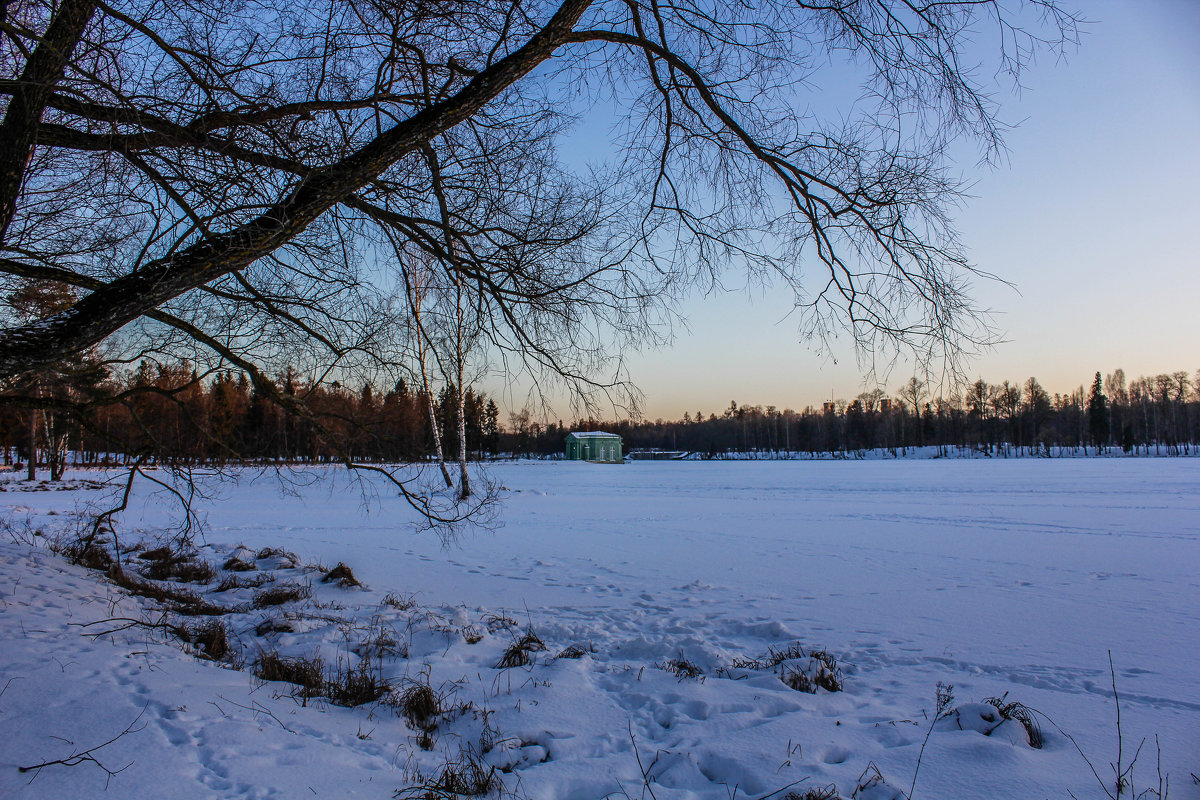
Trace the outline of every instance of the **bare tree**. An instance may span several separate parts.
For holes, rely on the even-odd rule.
[[[251,0],[233,7],[191,0],[18,0],[3,5],[0,54],[0,276],[54,281],[81,293],[70,307],[31,324],[9,314],[0,333],[0,380],[12,380],[97,345],[126,363],[147,352],[184,355],[196,363],[233,366],[249,375],[256,392],[293,414],[311,414],[269,377],[296,361],[316,379],[411,370],[410,326],[388,303],[398,293],[385,264],[401,245],[433,258],[481,341],[478,356],[530,374],[564,379],[582,400],[621,388],[620,348],[655,343],[670,331],[672,301],[697,283],[713,285],[731,268],[793,290],[806,333],[819,337],[844,328],[871,355],[900,348],[951,362],[990,335],[964,289],[972,270],[947,215],[961,195],[944,156],[950,140],[972,137],[989,158],[1003,147],[995,107],[973,67],[985,25],[1000,44],[997,66],[1015,79],[1037,50],[1073,42],[1077,20],[1050,0],[970,1],[915,5],[904,0],[707,2],[699,0]],[[589,172],[563,165],[557,145],[577,115],[601,102],[616,115],[611,157]],[[825,119],[805,110],[804,95],[830,58],[844,59],[866,90],[862,101]]]

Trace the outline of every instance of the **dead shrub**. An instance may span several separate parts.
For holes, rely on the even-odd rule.
[[[152,561],[158,561],[167,560],[171,558],[173,554],[171,548],[166,546],[140,552],[137,557],[139,560]]]
[[[467,644],[472,645],[479,643],[483,638],[483,633],[473,625],[467,625],[462,628],[461,632]]]
[[[303,697],[307,699],[321,695],[324,682],[324,670],[322,660],[318,657],[307,659],[298,657],[294,658],[283,657],[276,651],[262,652],[254,665],[253,673],[259,680],[286,682],[301,687]]]
[[[531,629],[527,629],[524,635],[515,641],[506,649],[496,667],[498,669],[506,669],[516,667],[526,666],[532,663],[531,653],[546,650],[546,646],[538,636]]]
[[[258,609],[281,605],[287,603],[305,599],[311,596],[311,590],[309,586],[291,583],[286,583],[253,593],[252,607]]]
[[[346,588],[362,586],[361,582],[355,577],[351,569],[344,562],[339,562],[335,567],[327,572],[320,580],[324,583],[336,582],[340,586]]]
[[[325,684],[325,695],[332,704],[347,707],[356,707],[377,700],[392,689],[390,683],[383,678],[380,670],[373,670],[369,661],[363,659],[357,667],[342,667],[328,674]]]
[[[1000,697],[993,697],[985,698],[984,702],[993,706],[997,709],[1001,717],[1006,720],[1014,720],[1020,723],[1025,730],[1030,746],[1035,749],[1041,749],[1043,745],[1043,738],[1040,726],[1032,709],[1017,701],[1006,702],[1007,692]]]
[[[110,569],[114,563],[113,557],[105,547],[94,542],[85,542],[79,541],[61,548],[60,552],[73,563],[89,569],[101,571]]]

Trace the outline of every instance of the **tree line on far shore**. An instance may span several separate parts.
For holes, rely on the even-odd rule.
[[[938,447],[942,454],[970,450],[997,456],[1049,454],[1055,452],[1190,455],[1200,446],[1200,369],[1194,377],[1183,371],[1128,380],[1120,368],[1104,377],[1097,371],[1088,390],[1081,386],[1070,392],[1050,394],[1037,379],[990,384],[980,378],[952,394],[933,397],[925,383],[913,377],[892,396],[877,388],[849,400],[836,400],[799,411],[768,406],[740,406],[734,401],[720,414],[685,413],[682,420],[626,421],[610,424],[589,420],[582,427],[611,431],[623,436],[626,451],[645,448],[699,453],[705,456],[790,453],[846,455],[879,449],[900,455],[912,447]],[[552,452],[553,436],[545,444],[545,452]]]
[[[0,412],[0,444],[5,464],[45,465],[56,480],[68,465],[128,464],[134,461],[190,466],[247,463],[318,463],[341,461],[344,452],[363,462],[410,462],[434,459],[440,443],[444,460],[458,459],[457,428],[462,407],[470,459],[544,457],[563,453],[564,436],[571,430],[604,430],[622,435],[625,451],[651,449],[694,453],[704,457],[852,454],[878,449],[900,455],[914,447],[937,447],[942,452],[970,450],[1001,456],[1060,452],[1189,455],[1200,445],[1200,370],[1194,377],[1183,371],[1128,380],[1120,369],[1067,393],[1049,394],[1036,379],[990,384],[980,378],[957,393],[933,397],[924,383],[914,377],[890,396],[881,389],[799,410],[731,404],[719,414],[686,413],[678,420],[540,422],[527,410],[508,414],[504,425],[498,405],[485,393],[468,386],[460,405],[454,383],[444,382],[437,391],[399,381],[385,391],[367,382],[357,387],[305,380],[292,369],[277,378],[280,389],[303,413],[289,413],[261,396],[244,374],[222,369],[200,376],[191,365],[144,362],[123,374],[78,373],[82,377],[39,387],[41,408],[4,407]],[[68,399],[89,409],[85,415],[57,413],[61,400]]]

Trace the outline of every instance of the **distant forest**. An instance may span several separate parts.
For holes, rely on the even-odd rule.
[[[1068,393],[1050,395],[1034,377],[1020,384],[977,381],[952,396],[932,397],[924,383],[913,378],[890,396],[879,389],[799,411],[733,403],[719,413],[685,413],[681,420],[538,422],[528,410],[502,416],[496,403],[484,393],[468,387],[464,401],[467,450],[471,459],[541,457],[561,454],[569,430],[601,430],[621,434],[625,450],[654,449],[695,453],[705,457],[776,457],[787,453],[849,455],[879,448],[901,456],[909,448],[934,446],[945,452],[971,450],[1002,456],[1059,452],[1188,455],[1200,444],[1200,373],[1175,372],[1127,381],[1121,369]],[[40,408],[0,408],[0,440],[6,465],[28,460],[31,448],[56,479],[68,464],[99,465],[132,461],[192,465],[262,462],[318,463],[341,460],[337,453],[350,452],[356,461],[393,462],[431,459],[435,453],[435,423],[446,460],[458,457],[457,389],[451,383],[432,393],[401,381],[389,388],[305,382],[291,370],[277,379],[284,398],[296,406],[290,413],[259,395],[244,374],[224,370],[200,376],[190,366],[143,363],[136,369],[90,382],[61,380],[36,387]]]

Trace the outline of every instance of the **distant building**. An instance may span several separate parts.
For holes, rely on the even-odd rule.
[[[565,456],[569,460],[577,460],[611,462],[619,462],[623,461],[622,452],[622,440],[619,435],[605,432],[572,432],[567,434]]]
[[[837,411],[836,403],[831,401],[823,402],[823,413],[828,414],[836,413]]]
[[[889,411],[892,407],[892,400],[889,398],[881,398],[879,402],[881,411]]]

